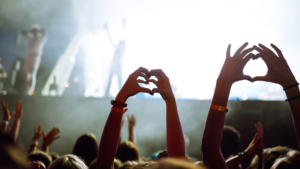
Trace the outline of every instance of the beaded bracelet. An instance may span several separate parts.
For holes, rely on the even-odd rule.
[[[286,101],[290,101],[295,99],[300,98],[300,95],[299,95],[292,97],[285,100]]]
[[[299,85],[299,83],[296,83],[296,84],[283,88],[283,90],[287,90],[288,89]]]

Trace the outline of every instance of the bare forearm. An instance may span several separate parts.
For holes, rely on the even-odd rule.
[[[212,168],[225,168],[227,167],[225,163],[225,161],[221,153],[220,148],[221,143],[224,124],[225,118],[225,112],[210,109],[207,118],[205,126],[205,128],[202,141],[202,145],[203,161],[206,166]],[[226,107],[227,105],[229,95],[232,83],[218,80],[212,102],[212,104],[221,106]]]
[[[7,129],[8,121],[4,121],[1,123],[0,130],[0,134],[4,134],[5,133]]]
[[[290,108],[292,113],[294,126],[298,140],[299,148],[300,146],[300,106],[299,108],[300,102],[300,98],[299,98],[289,101]],[[299,89],[298,85],[297,87],[295,87],[288,89],[285,91],[287,98],[290,98],[295,96],[300,95]]]
[[[97,159],[97,169],[113,169],[113,165],[114,159],[117,149],[119,140],[121,123],[123,114],[111,111],[103,131],[100,143],[99,148]]]
[[[184,138],[181,126],[180,120],[178,114],[176,102],[175,98],[172,99],[166,102],[166,107],[167,111],[166,116],[167,122],[167,146],[168,156],[171,157],[176,158],[180,158],[185,159],[185,147]]]
[[[49,153],[49,145],[47,145],[43,143],[41,149],[41,151],[44,151],[45,153]]]
[[[129,141],[133,142],[134,144],[135,142],[134,131],[134,127],[129,127]]]
[[[14,142],[16,142],[18,135],[20,123],[20,120],[19,119],[15,119],[11,127],[10,133],[9,133],[12,138],[13,138]]]

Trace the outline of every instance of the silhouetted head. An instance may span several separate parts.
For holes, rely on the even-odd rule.
[[[85,164],[83,160],[82,160],[78,157],[75,155],[70,154],[68,155],[62,156],[54,161],[48,168],[49,169],[88,169],[88,168]]]
[[[44,163],[44,164],[47,169],[50,164],[51,164],[52,160],[51,156],[46,153],[42,151],[36,150],[38,151],[35,151],[28,155],[29,162],[30,161],[39,161],[43,163]]]
[[[224,158],[226,159],[232,155],[233,155],[235,151],[236,151],[240,144],[240,133],[234,128],[230,126],[226,126],[225,124],[223,131],[223,133],[221,145],[221,151],[223,155]]]
[[[263,168],[266,169],[299,169],[300,167],[300,152],[289,148],[287,147],[278,146],[276,147],[264,149],[264,154]],[[258,156],[255,156],[252,161],[250,166],[246,169],[256,169],[258,168],[259,160]]]
[[[126,141],[122,142],[119,146],[117,150],[116,156],[115,157],[121,161],[123,163],[127,161],[139,161],[139,153],[138,149],[134,143],[130,141]]]
[[[97,140],[94,134],[90,133],[88,133],[79,137],[76,142],[74,146],[72,154],[74,154],[81,158],[85,161],[86,165],[88,165],[97,157],[98,149],[98,145]]]
[[[51,153],[48,154],[52,157],[52,162],[59,158],[61,156],[55,152],[51,152]]]
[[[160,151],[156,158],[156,159],[161,160],[159,159],[167,158],[168,157],[168,153],[167,150],[163,150],[165,151]],[[190,161],[191,160],[189,156],[186,154],[186,161]]]
[[[0,162],[0,168],[19,169],[27,169],[27,166],[28,162],[26,159],[26,155],[22,152],[20,148],[16,146],[10,136],[6,135],[0,135],[0,157],[1,155]]]
[[[40,25],[36,24],[34,24],[31,26],[31,30],[34,35],[37,35],[39,30],[41,29]]]

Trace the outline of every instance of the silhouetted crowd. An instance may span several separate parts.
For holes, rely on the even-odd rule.
[[[300,147],[300,98],[299,85],[282,53],[279,48],[272,44],[273,50],[261,44],[246,49],[248,43],[244,43],[233,55],[230,53],[231,45],[228,46],[225,61],[219,75],[216,79],[216,85],[213,97],[206,121],[203,135],[201,148],[203,160],[199,161],[192,160],[186,153],[187,140],[183,133],[177,109],[176,100],[173,93],[168,76],[160,69],[150,70],[140,67],[130,75],[114,100],[111,101],[111,110],[102,133],[100,144],[93,133],[86,133],[78,138],[70,154],[61,155],[48,151],[52,142],[59,138],[60,129],[55,127],[47,133],[39,125],[35,127],[33,138],[29,146],[27,154],[20,149],[16,143],[23,111],[21,102],[17,102],[15,111],[9,112],[6,102],[1,102],[3,110],[3,119],[0,130],[0,168],[7,169],[85,169],[89,168],[94,169],[162,169],[235,169],[242,168],[241,164],[247,159],[253,160],[247,169],[300,169],[300,152],[291,148],[279,146],[271,148],[264,148],[263,139],[263,125],[258,122],[253,129],[256,133],[246,149],[238,154],[234,154],[240,143],[240,133],[231,126],[224,126],[226,114],[229,110],[226,108],[232,84],[242,80],[271,82],[281,85],[286,94],[291,111],[296,134]],[[142,92],[152,95],[159,92],[166,104],[166,130],[167,150],[157,152],[148,158],[140,158],[139,150],[135,143],[134,130],[136,120],[133,115],[127,116],[129,137],[127,141],[121,142],[120,137],[127,107],[126,101],[130,97]],[[260,58],[266,63],[268,70],[267,75],[252,78],[242,72],[248,60]],[[152,83],[157,86],[152,90],[140,86],[139,83],[147,84]],[[42,145],[40,150],[37,149],[40,138],[42,138]],[[255,49],[259,54],[252,54]],[[6,127],[11,123],[9,129]]]

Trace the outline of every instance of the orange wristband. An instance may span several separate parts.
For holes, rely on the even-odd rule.
[[[228,112],[228,109],[225,107],[217,105],[211,104],[210,110],[211,109],[221,111],[222,112],[226,112],[224,113]]]
[[[117,107],[113,107],[112,106],[111,111],[124,114],[128,109],[126,107],[125,109]]]

